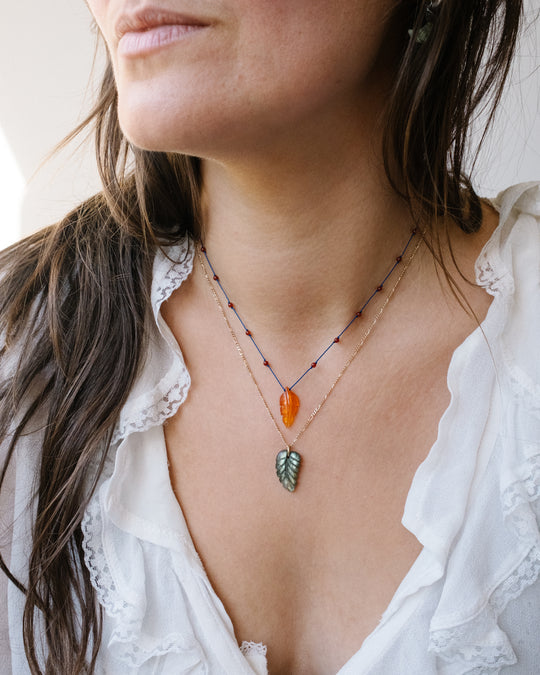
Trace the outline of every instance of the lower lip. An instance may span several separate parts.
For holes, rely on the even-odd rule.
[[[137,32],[128,32],[123,35],[118,44],[118,54],[122,56],[132,57],[145,55],[158,51],[166,46],[185,39],[206,28],[204,25],[175,25],[161,25],[145,31]]]

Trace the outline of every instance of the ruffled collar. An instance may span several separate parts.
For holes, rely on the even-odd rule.
[[[538,350],[540,295],[540,236],[538,218],[540,214],[540,185],[533,183],[512,187],[492,202],[500,214],[500,224],[476,261],[477,282],[495,297],[483,322],[454,352],[447,376],[451,401],[440,422],[437,441],[416,473],[406,502],[403,523],[425,547],[423,553],[433,560],[426,582],[432,583],[445,575],[440,600],[430,623],[430,649],[449,664],[444,673],[465,673],[481,667],[486,673],[517,661],[505,632],[499,627],[498,618],[508,603],[536,580],[540,571],[540,536],[537,513],[540,490],[540,377]],[[467,425],[468,411],[474,411],[475,424]],[[405,584],[401,591],[413,591]]]
[[[122,409],[113,437],[113,445],[132,433],[145,431],[150,428],[164,423],[166,419],[174,415],[186,398],[191,382],[182,354],[175,339],[160,313],[161,306],[188,277],[193,269],[194,247],[193,242],[187,237],[176,245],[163,250],[159,249],[154,260],[151,293],[151,300],[154,322],[148,327],[149,347],[140,373]]]

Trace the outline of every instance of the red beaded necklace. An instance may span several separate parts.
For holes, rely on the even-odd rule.
[[[221,291],[229,308],[234,314],[261,357],[263,365],[270,371],[282,390],[280,398],[280,411],[283,423],[287,427],[292,426],[300,406],[300,400],[298,396],[293,390],[303,379],[335,345],[339,343],[344,334],[363,314],[370,303],[383,289],[385,284],[402,261],[413,239],[417,233],[416,227],[411,233],[401,253],[395,258],[392,266],[384,278],[375,288],[360,308],[346,325],[332,340],[322,352],[290,386],[284,386],[268,359],[258,345],[251,330],[247,326],[238,311],[235,304],[230,298],[209,258],[206,247],[201,244],[201,250],[211,271],[212,277]]]

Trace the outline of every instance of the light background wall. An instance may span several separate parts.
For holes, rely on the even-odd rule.
[[[0,230],[0,243],[53,222],[63,215],[76,203],[99,188],[91,146],[79,152],[64,152],[37,169],[51,150],[82,118],[92,100],[93,88],[89,77],[93,63],[95,37],[89,12],[83,0],[0,0],[0,168],[0,202],[2,206],[2,220]],[[17,189],[18,178],[26,184],[22,198]],[[9,235],[15,219],[19,231]]]
[[[88,82],[94,55],[95,37],[87,8],[82,0],[48,0],[44,3],[33,0],[0,0],[1,15],[0,30],[0,201],[2,208],[0,227],[0,249],[19,236],[55,221],[86,196],[96,191],[99,185],[93,161],[93,151],[89,144],[77,152],[63,152],[38,169],[40,164],[55,144],[81,120],[91,101],[95,85]],[[496,125],[487,142],[477,167],[475,182],[481,194],[491,196],[504,187],[518,181],[540,179],[540,0],[526,0],[526,28],[522,37],[511,83],[500,109]]]

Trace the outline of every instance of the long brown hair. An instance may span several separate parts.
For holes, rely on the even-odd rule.
[[[136,377],[146,347],[145,324],[148,319],[151,269],[156,249],[188,234],[198,237],[200,176],[198,159],[174,154],[147,152],[131,147],[120,130],[116,109],[117,97],[112,69],[108,63],[96,106],[77,132],[93,124],[103,191],[68,214],[61,222],[34,235],[0,253],[0,334],[6,342],[0,353],[0,370],[16,360],[0,382],[0,436],[8,454],[0,478],[1,487],[16,447],[24,435],[34,435],[40,448],[35,493],[27,495],[35,510],[28,579],[16,579],[0,557],[1,568],[26,597],[23,626],[26,654],[32,673],[93,673],[101,638],[101,617],[83,557],[80,521],[105,463],[114,424]],[[426,223],[435,222],[440,215],[450,215],[466,233],[477,230],[481,223],[480,201],[463,169],[471,117],[490,93],[492,108],[498,102],[514,51],[522,10],[522,0],[442,0],[426,40],[427,2],[405,0],[395,8],[405,24],[400,62],[388,106],[383,154],[391,185]],[[35,636],[37,615],[45,628],[43,653]],[[440,232],[433,232],[434,241],[440,241]],[[89,479],[89,467],[97,467]],[[411,25],[412,38],[405,32]]]

